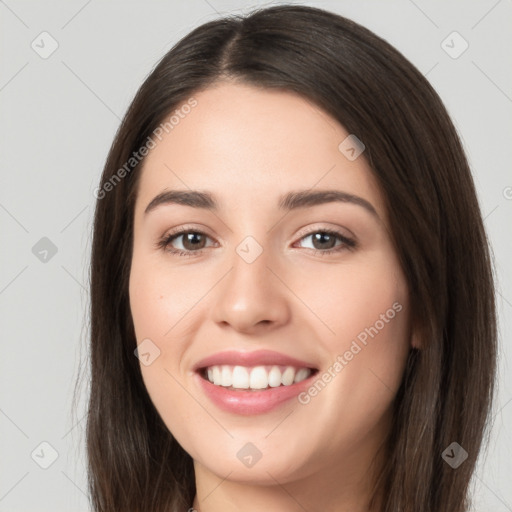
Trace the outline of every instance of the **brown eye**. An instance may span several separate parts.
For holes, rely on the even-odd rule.
[[[197,231],[184,231],[178,233],[172,234],[164,240],[164,246],[172,252],[176,251],[179,252],[197,252],[205,248],[206,240],[208,237],[204,233]],[[169,248],[175,240],[181,240],[182,248],[178,247]]]
[[[202,250],[206,248],[206,241],[211,237],[200,231],[185,229],[172,233],[163,237],[157,244],[158,247],[166,251],[179,256],[196,256],[202,253]],[[303,236],[300,240],[311,238],[313,245],[311,249],[315,253],[323,256],[349,249],[355,248],[356,244],[355,240],[351,239],[336,231],[328,230],[317,230]],[[176,241],[180,241],[181,247],[176,247]]]
[[[316,230],[302,237],[301,241],[310,238],[312,241],[312,245],[311,249],[317,253],[324,254],[329,254],[335,252],[342,251],[342,250],[355,248],[356,244],[354,240],[349,238],[338,232],[330,230]],[[338,239],[341,243],[337,244]]]
[[[187,232],[189,233],[178,235],[176,238],[182,237],[182,244],[185,250],[191,250],[200,249],[204,248],[205,242],[205,238],[202,233],[194,232]],[[202,236],[202,241],[201,239]]]
[[[336,239],[337,237],[331,234],[320,232],[312,235],[311,234],[314,248],[320,250],[325,249],[329,249],[333,248],[336,244]]]

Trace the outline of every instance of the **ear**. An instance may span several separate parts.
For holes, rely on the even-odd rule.
[[[411,347],[420,350],[422,349],[422,345],[420,337],[416,329],[413,329],[411,335],[410,341]]]

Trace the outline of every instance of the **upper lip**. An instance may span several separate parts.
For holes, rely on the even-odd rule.
[[[274,365],[291,366],[299,368],[307,368],[316,369],[311,363],[273,351],[267,350],[261,350],[245,352],[230,350],[211,355],[201,360],[194,365],[193,370],[196,371],[207,367],[219,365],[230,365],[247,366],[249,367],[263,365]]]

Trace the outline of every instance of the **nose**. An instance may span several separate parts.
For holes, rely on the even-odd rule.
[[[272,329],[287,323],[290,317],[290,309],[289,298],[292,294],[285,284],[285,280],[278,264],[271,259],[270,250],[263,250],[253,262],[242,253],[235,252],[230,269],[221,281],[215,288],[213,312],[213,320],[224,328],[229,325],[235,330],[249,334],[264,330]]]

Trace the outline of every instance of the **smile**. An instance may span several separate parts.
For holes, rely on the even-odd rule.
[[[201,375],[210,382],[215,385],[234,390],[261,390],[283,386],[290,386],[295,383],[298,383],[308,378],[313,371],[312,368],[276,365],[272,365],[248,367],[236,365],[214,365],[203,369]]]
[[[192,366],[196,384],[201,392],[220,409],[233,414],[242,415],[252,415],[266,413],[275,409],[294,399],[310,385],[318,372],[318,364],[311,361],[303,360],[281,353],[270,350],[244,351],[227,350],[205,357]]]

